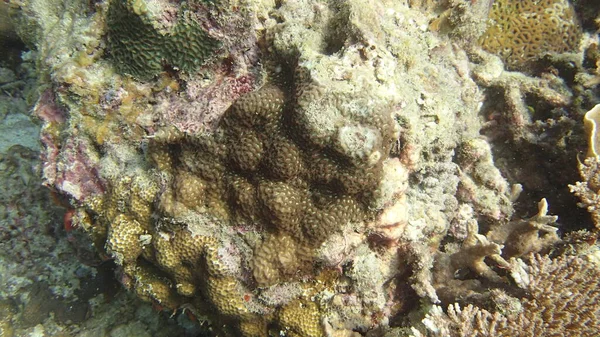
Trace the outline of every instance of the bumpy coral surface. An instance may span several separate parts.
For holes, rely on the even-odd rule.
[[[194,18],[194,14],[185,5],[178,9],[174,8],[166,8],[161,10],[170,11],[171,18],[160,18],[164,21],[153,25],[152,17],[163,13],[152,13],[161,9],[147,8],[152,5],[139,1],[120,1],[111,2],[107,18],[109,47],[115,65],[120,71],[142,79],[148,79],[160,72],[165,64],[190,72],[194,71],[207,60],[219,45],[218,41],[210,36],[202,27],[201,23]],[[185,50],[177,47],[183,44],[187,45]],[[161,4],[151,3],[156,7]]]
[[[199,319],[207,319],[217,336],[377,336],[407,326],[432,304],[472,304],[490,312],[504,310],[526,297],[523,279],[536,275],[530,253],[553,253],[562,243],[552,202],[535,195],[534,184],[520,172],[512,172],[507,157],[521,150],[497,143],[526,142],[532,149],[557,143],[557,134],[545,135],[545,127],[572,125],[580,110],[595,97],[569,85],[555,71],[538,78],[504,70],[503,60],[470,43],[478,37],[468,28],[486,20],[491,2],[433,2],[379,0],[209,1],[173,2],[153,0],[95,2],[92,14],[86,6],[73,6],[67,19],[53,9],[23,2],[23,18],[30,12],[53,18],[53,24],[35,23],[43,42],[52,37],[59,41],[56,50],[40,41],[42,72],[49,83],[33,110],[41,120],[45,183],[68,199],[73,209],[73,224],[104,257],[115,261],[121,283],[137,296],[169,311],[182,310]],[[579,37],[570,5],[558,0],[543,3],[551,11],[540,33],[560,27],[569,40],[558,50],[546,45],[524,53],[518,43],[494,52],[524,55],[519,61],[504,57],[506,64],[529,61],[548,51],[561,52],[573,47]],[[533,13],[538,9],[497,1],[491,15],[501,25],[508,9]],[[577,130],[562,134],[562,151],[572,153],[582,144]],[[576,95],[585,96],[576,107],[568,111]],[[74,21],[82,34],[69,36]],[[501,41],[519,42],[522,35]]]
[[[491,25],[479,41],[486,50],[499,55],[503,58],[509,68],[514,69],[525,70],[530,65],[530,61],[534,61],[548,53],[562,53],[575,50],[578,46],[581,32],[575,11],[568,0],[546,0],[542,1],[530,0],[520,1],[500,0],[494,2],[490,15]]]

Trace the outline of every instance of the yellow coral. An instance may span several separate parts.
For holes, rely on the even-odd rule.
[[[161,232],[154,238],[153,243],[155,250],[155,255],[156,261],[161,268],[170,272],[173,276],[176,282],[176,287],[179,294],[186,296],[194,296],[196,289],[193,273],[193,269],[198,264],[207,244],[215,244],[213,239],[206,237],[196,236],[192,236],[190,232],[185,229],[180,229],[172,233]]]
[[[211,301],[219,311],[221,314],[238,318],[248,318],[252,317],[247,307],[238,281],[232,277],[209,277],[207,280],[207,285],[208,295]]]
[[[133,263],[142,253],[143,245],[141,241],[140,236],[146,232],[137,220],[132,219],[125,215],[121,214],[114,219],[109,228],[107,242],[106,244],[108,253],[111,253],[118,263],[121,264]]]
[[[362,220],[367,214],[372,190],[381,178],[382,170],[380,164],[356,166],[331,153],[327,154],[300,136],[286,118],[286,93],[278,87],[268,84],[262,89],[242,97],[227,111],[219,128],[211,135],[189,136],[172,127],[165,127],[148,138],[147,161],[153,168],[154,175],[138,171],[112,177],[104,197],[88,201],[87,207],[95,213],[99,222],[107,227],[106,248],[122,266],[127,284],[141,297],[172,308],[188,303],[198,309],[201,301],[208,301],[216,309],[217,315],[227,316],[237,323],[239,333],[249,337],[266,335],[267,327],[278,320],[291,336],[321,336],[320,311],[316,304],[306,299],[290,303],[280,310],[279,316],[260,319],[258,313],[275,315],[275,308],[263,307],[260,302],[247,300],[254,282],[247,279],[253,276],[259,287],[266,287],[301,276],[318,276],[314,265],[316,248],[328,237],[349,222]],[[228,223],[251,227],[254,235],[237,235],[230,235]],[[307,283],[304,293],[315,293],[319,281]],[[209,218],[218,218],[218,225],[211,224]],[[251,269],[249,274],[238,274],[247,267]],[[312,170],[313,163],[326,170]]]
[[[258,195],[264,216],[276,228],[291,233],[299,232],[298,227],[306,205],[306,199],[307,191],[303,190],[282,182],[275,182],[263,180],[258,187]]]
[[[126,274],[133,278],[133,281],[131,285],[138,296],[147,301],[152,301],[160,304],[168,308],[174,309],[179,307],[183,300],[173,291],[173,283],[168,279],[159,275],[153,267],[147,264],[140,264],[135,266],[130,266],[123,268]]]
[[[204,203],[206,184],[204,180],[186,171],[178,171],[175,180],[175,186],[174,188],[177,193],[177,200],[181,202],[188,207],[196,210],[202,207]]]
[[[132,213],[135,217],[146,229],[149,229],[150,218],[152,214],[152,204],[159,191],[158,185],[153,181],[144,175],[136,175],[132,183],[130,202],[130,208]]]
[[[241,176],[233,175],[229,181],[229,191],[232,205],[231,206],[232,212],[242,220],[255,220],[258,216],[258,202],[256,199],[256,188],[249,180]]]
[[[268,168],[270,173],[274,178],[288,180],[298,176],[303,171],[303,163],[300,150],[297,145],[288,139],[283,137],[279,137],[272,141],[269,149],[268,162]]]
[[[264,146],[262,141],[254,131],[250,130],[244,130],[239,134],[234,136],[235,138],[234,142],[239,144],[230,148],[230,154],[233,162],[241,171],[255,171],[261,162],[264,151]]]
[[[268,235],[262,244],[258,246],[254,254],[254,259],[252,263],[253,271],[255,279],[260,286],[268,286],[284,280],[297,272],[307,271],[311,266],[305,264],[312,259],[312,251],[307,247],[300,245],[291,236],[284,234]]]
[[[173,160],[171,155],[170,150],[168,145],[156,142],[151,142],[149,148],[149,156],[151,160],[158,169],[162,172],[170,172],[172,169],[172,164]]]
[[[524,70],[529,62],[541,57],[547,53],[562,53],[574,50],[578,45],[581,32],[575,12],[568,0],[525,0],[521,1],[505,0],[499,0],[494,2],[489,18],[492,22],[485,34],[481,37],[480,42],[483,48],[502,57],[510,69]]]
[[[250,321],[242,321],[240,324],[240,331],[243,337],[263,337],[268,335],[266,324],[262,319],[257,319]]]
[[[275,128],[283,109],[285,98],[283,91],[276,86],[268,85],[259,90],[248,94],[241,97],[235,102],[227,116],[225,116],[225,122],[228,128],[232,130],[236,130],[240,127],[253,128],[260,128],[264,130],[273,131]]]
[[[316,303],[302,300],[294,300],[282,308],[279,314],[280,325],[285,329],[289,331],[289,336],[306,337],[320,337],[324,336],[320,321],[320,311]]]

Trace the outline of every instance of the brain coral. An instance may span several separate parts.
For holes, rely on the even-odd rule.
[[[131,75],[142,80],[148,80],[160,72],[165,64],[191,73],[201,66],[219,45],[218,41],[210,36],[185,5],[179,8],[175,18],[170,19],[175,23],[165,20],[164,27],[157,27],[158,23],[153,20],[152,14],[143,1],[117,0],[111,2],[107,17],[108,35],[108,45],[113,63],[119,72]],[[178,48],[183,44],[187,48]]]
[[[530,62],[535,60],[548,53],[562,53],[574,50],[578,46],[581,33],[577,17],[571,4],[566,0],[529,0],[521,1],[499,0],[494,2],[489,18],[491,23],[484,35],[480,38],[480,42],[483,48],[502,57],[508,68],[518,70],[525,70]]]

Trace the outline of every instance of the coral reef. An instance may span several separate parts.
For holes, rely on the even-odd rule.
[[[598,178],[599,174],[598,167],[598,157],[589,157],[591,158],[586,158],[584,162],[579,164],[581,175],[583,181],[575,183],[574,185],[570,185],[570,189],[581,201],[578,206],[586,209],[591,215],[596,228],[600,227],[600,215],[598,210],[599,206],[598,201]]]
[[[600,270],[597,265],[583,258],[570,256],[553,259],[536,255],[530,257],[530,263],[526,266],[528,278],[524,288],[530,295],[518,305],[517,313],[492,313],[472,305],[461,308],[458,304],[449,307],[446,315],[438,306],[428,314],[423,323],[427,331],[425,335],[413,327],[413,336],[506,336],[510,335],[527,336],[594,336],[598,333],[595,327],[599,324],[600,312],[596,302],[599,297],[597,283]]]
[[[202,331],[196,327],[187,329],[173,324],[175,320],[158,314],[148,305],[131,294],[120,292],[120,284],[115,280],[114,265],[109,261],[101,261],[85,236],[75,232],[72,220],[72,210],[64,211],[64,199],[42,186],[39,135],[39,125],[30,113],[31,99],[36,97],[35,68],[31,61],[31,53],[27,53],[14,72],[7,68],[0,68],[0,82],[6,84],[0,94],[0,102],[11,102],[2,106],[2,121],[0,125],[0,182],[1,188],[0,201],[0,337],[25,336],[68,336],[87,337],[97,335],[116,335],[123,328],[134,325],[136,333],[127,336],[171,336]]]
[[[587,215],[572,210],[577,201],[570,192],[567,186],[578,179],[577,170],[577,154],[585,145],[581,121],[590,104],[597,101],[597,97],[593,92],[593,88],[585,88],[579,83],[573,83],[565,80],[563,72],[573,71],[583,80],[589,71],[579,63],[575,62],[576,67],[570,70],[558,70],[547,72],[539,77],[531,77],[519,72],[504,71],[502,63],[498,57],[479,50],[471,53],[471,58],[475,65],[473,69],[473,79],[485,89],[486,102],[481,111],[486,121],[481,131],[491,145],[495,165],[511,184],[520,184],[523,188],[519,203],[515,204],[520,212],[519,206],[527,204],[529,208],[540,199],[546,198],[559,214],[564,212],[563,220],[567,223],[587,222]],[[549,163],[556,163],[555,168],[549,169]],[[547,67],[560,67],[557,63]],[[564,60],[556,63],[571,62],[571,61]]]
[[[569,186],[571,191],[581,200],[579,206],[587,209],[591,216],[596,228],[600,227],[600,219],[598,199],[598,190],[599,192],[598,179],[599,175],[598,160],[599,141],[598,136],[598,114],[600,111],[600,105],[597,105],[585,114],[584,120],[584,124],[588,138],[588,143],[587,158],[579,162],[578,166],[582,181]]]
[[[485,235],[479,234],[480,230],[476,221],[472,220],[468,223],[467,235],[459,247],[449,244],[445,247],[445,251],[437,254],[433,267],[433,286],[442,303],[449,304],[456,301],[481,304],[495,294],[486,289],[485,283],[504,283],[508,280],[499,274],[497,270],[514,270],[513,266],[506,260],[510,258],[518,258],[526,256],[532,252],[547,252],[556,244],[561,241],[557,233],[558,228],[550,225],[555,223],[559,217],[547,215],[548,205],[544,198],[539,204],[538,214],[526,220],[515,220],[491,228]],[[468,277],[469,273],[474,273],[476,278]],[[460,274],[466,274],[461,278],[455,277]]]
[[[209,36],[200,23],[193,18],[186,5],[178,9],[172,8],[147,8],[152,5],[137,1],[112,1],[107,15],[108,35],[108,44],[114,64],[121,72],[129,74],[141,79],[149,79],[161,71],[164,63],[187,72],[193,72],[206,61],[219,45],[217,41]],[[172,18],[164,18],[162,24],[153,24],[152,19],[156,17],[161,18],[167,10]],[[186,44],[186,49],[177,48],[181,44]],[[158,3],[154,7],[162,5]]]
[[[581,31],[575,11],[570,2],[566,0],[551,0],[539,1],[527,0],[516,3],[508,0],[494,1],[489,17],[491,24],[480,39],[481,46],[489,52],[500,55],[509,69],[530,71],[531,63],[548,53],[562,53],[573,51],[578,47],[581,35]]]
[[[293,337],[405,335],[414,322],[412,333],[451,336],[473,333],[490,335],[553,324],[553,319],[575,317],[568,305],[558,308],[553,304],[570,289],[593,321],[595,290],[581,285],[586,273],[598,273],[597,267],[587,264],[582,252],[594,252],[595,234],[580,231],[592,223],[583,209],[579,211],[567,185],[577,180],[577,154],[585,146],[585,128],[595,144],[595,117],[590,112],[584,129],[583,114],[599,101],[594,82],[598,65],[592,33],[583,34],[570,4],[562,0],[516,3],[503,1],[419,1],[365,0],[215,1],[112,0],[89,3],[67,0],[63,7],[34,0],[11,0],[17,31],[35,46],[39,79],[44,83],[32,113],[41,121],[43,183],[68,203],[69,237],[114,264],[119,282],[133,294],[163,311],[206,321],[214,336],[288,336]],[[596,221],[595,146],[581,166],[583,181],[572,188]],[[125,323],[113,333],[127,334],[137,327]],[[535,17],[545,23],[534,32],[529,22]],[[583,336],[595,328],[573,327]],[[534,63],[539,66],[526,73],[521,71]],[[541,296],[551,290],[556,297]]]

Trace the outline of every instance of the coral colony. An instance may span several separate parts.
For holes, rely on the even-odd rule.
[[[41,94],[32,112],[43,122],[41,134],[44,184],[69,202],[69,228],[88,240],[73,240],[75,245],[92,244],[99,255],[115,261],[119,282],[138,297],[170,312],[185,311],[197,320],[207,321],[214,336],[266,337],[387,336],[597,336],[600,332],[600,256],[594,243],[600,226],[598,127],[600,115],[600,63],[598,27],[584,0],[575,7],[566,0],[521,1],[315,0],[191,0],[184,2],[157,0],[56,1],[10,0],[12,16],[23,39],[31,45],[37,58]]]

